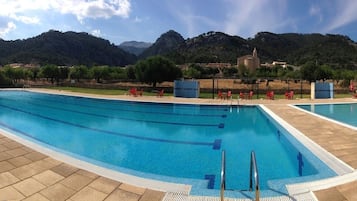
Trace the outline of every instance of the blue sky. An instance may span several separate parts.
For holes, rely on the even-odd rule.
[[[347,35],[353,40],[357,42],[357,0],[351,0],[216,0],[10,0],[0,0],[0,38],[7,40],[24,39],[36,36],[51,29],[62,31],[86,32],[106,39],[115,44],[119,44],[124,41],[134,40],[138,41],[153,42],[162,34],[172,29],[178,32],[185,38],[190,38],[209,31],[220,31],[232,35],[237,35],[245,38],[252,37],[260,31],[267,31],[277,33],[327,33]]]

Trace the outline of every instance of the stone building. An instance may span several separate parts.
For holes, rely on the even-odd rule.
[[[238,58],[237,61],[237,67],[243,65],[251,72],[255,72],[258,67],[259,69],[260,65],[260,60],[258,56],[256,48],[254,48],[253,53],[252,55],[246,55]]]

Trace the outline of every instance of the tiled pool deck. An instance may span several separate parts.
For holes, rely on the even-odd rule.
[[[138,187],[112,180],[56,160],[21,144],[0,134],[0,200],[53,201],[69,200],[70,201],[109,201],[113,200],[136,201],[162,201],[166,193],[146,188]],[[272,111],[306,136],[348,165],[356,172],[357,164],[357,131],[314,116],[291,107],[287,104],[298,103],[341,102],[356,102],[357,100],[349,98],[344,99],[324,100],[241,100],[239,104],[263,104]],[[345,180],[326,185],[329,187],[317,189],[313,192],[316,198],[320,201],[328,201],[357,200],[357,180]],[[194,99],[187,99],[168,97],[159,98],[154,97],[105,96],[109,98],[134,99],[141,101],[190,102],[209,104],[211,103],[226,104],[230,104],[230,101]],[[65,92],[51,91],[55,93],[63,93]],[[236,100],[233,104],[237,104]]]

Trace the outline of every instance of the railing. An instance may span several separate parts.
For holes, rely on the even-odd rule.
[[[223,149],[222,153],[221,164],[221,178],[220,193],[221,201],[224,201],[224,193],[226,184],[225,183],[225,168],[226,164],[225,159],[225,152]]]
[[[250,183],[249,190],[252,191],[253,189],[253,180],[252,175],[254,172],[255,189],[255,195],[256,199],[254,200],[258,201],[260,200],[260,196],[259,181],[259,177],[258,170],[257,166],[256,159],[254,151],[252,151],[251,154],[250,172]]]

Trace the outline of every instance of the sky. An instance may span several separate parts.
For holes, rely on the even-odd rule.
[[[352,40],[357,41],[357,0],[351,0],[10,0],[0,0],[0,38],[6,40],[26,39],[50,30],[84,32],[106,39],[117,45],[125,41],[134,41],[154,42],[162,34],[170,30],[175,30],[185,38],[191,38],[210,31],[218,31],[246,38],[253,38],[258,32],[265,31],[276,33],[304,33],[339,34],[349,36]]]

